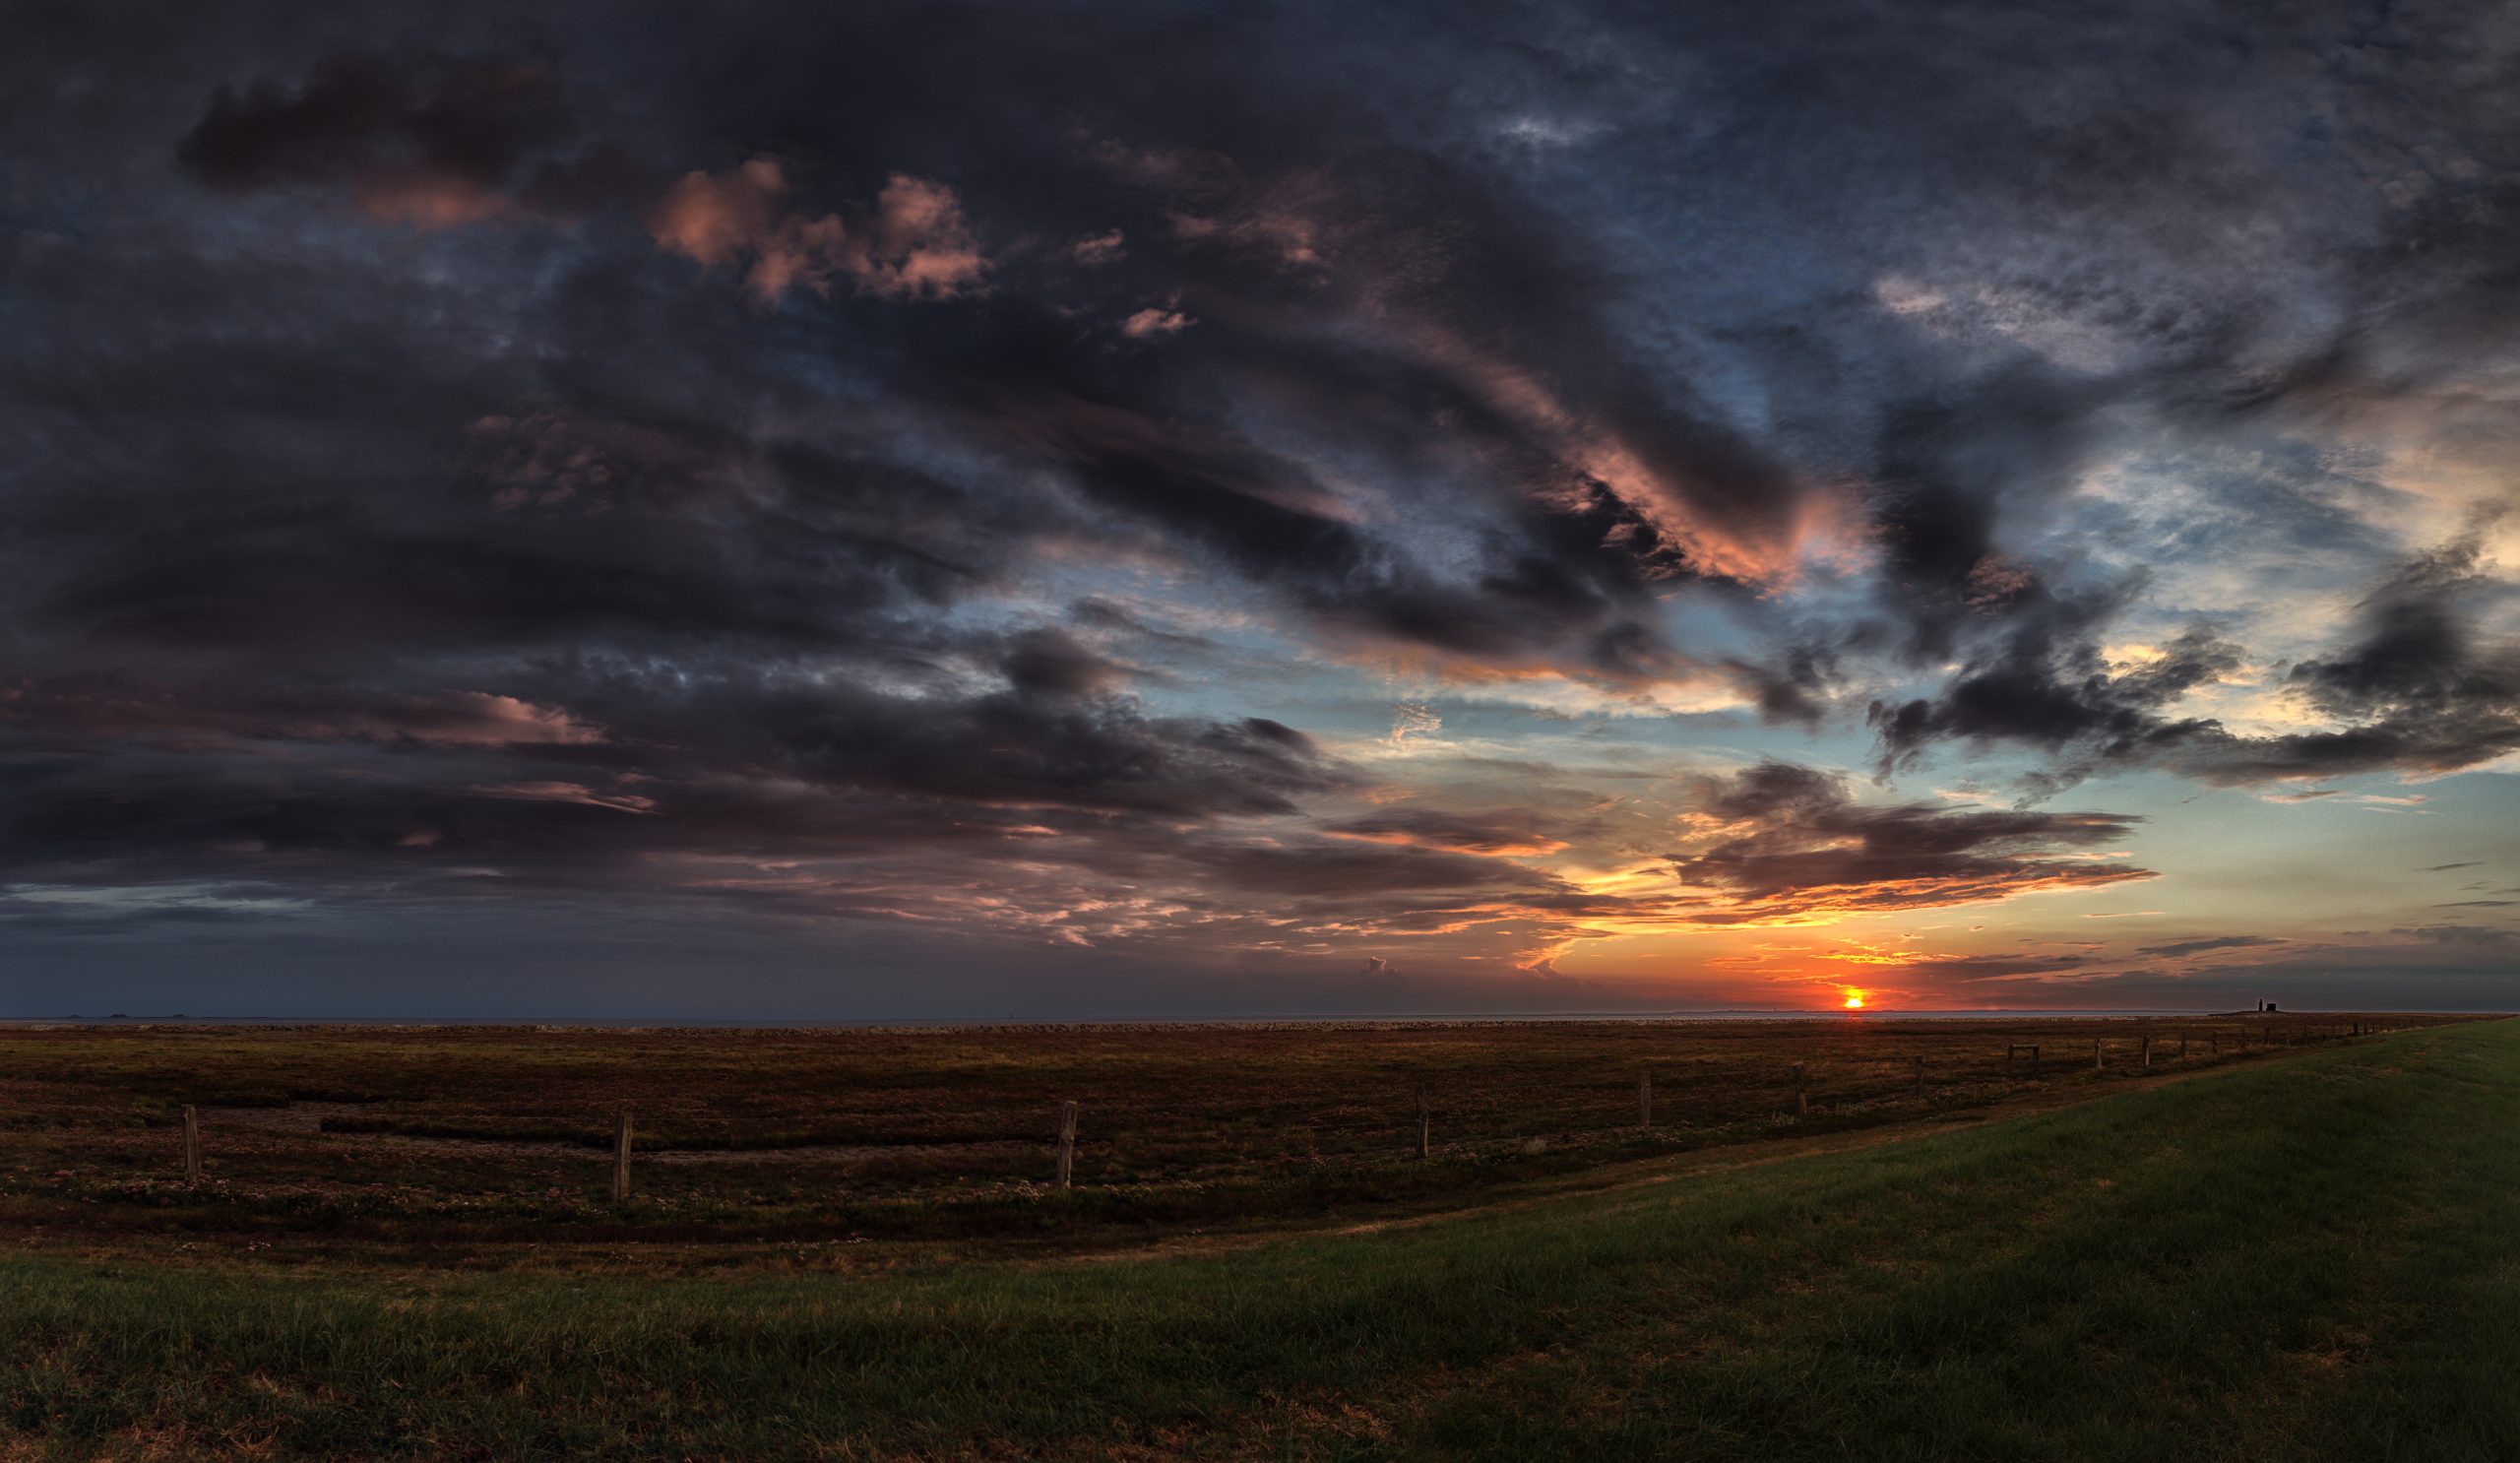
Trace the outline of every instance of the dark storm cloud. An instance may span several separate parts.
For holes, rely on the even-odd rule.
[[[1162,106],[1144,117],[1096,116],[1065,95],[968,109],[942,152],[906,134],[926,75],[949,95],[973,70],[1039,49],[1045,39],[1017,14],[976,11],[937,33],[938,18],[870,14],[850,25],[803,17],[795,51],[744,53],[748,87],[706,99],[707,128],[783,139],[780,152],[817,159],[828,182],[799,185],[774,160],[779,207],[816,218],[814,192],[862,193],[894,169],[954,163],[961,194],[988,199],[990,247],[1030,273],[1006,280],[987,314],[906,336],[888,319],[850,321],[895,352],[893,390],[1036,461],[1045,454],[1097,500],[1187,541],[1348,632],[1478,661],[1553,662],[1618,680],[1669,671],[1678,661],[1653,624],[1643,585],[1673,574],[1727,577],[1764,568],[1792,533],[1799,488],[1676,379],[1625,349],[1605,315],[1617,299],[1577,236],[1534,225],[1517,200],[1433,153],[1375,141],[1371,118],[1344,99],[1301,120],[1246,110],[1250,80],[1200,93],[1192,79],[1218,65],[1228,27],[1135,24],[1141,54],[1173,64]],[[229,159],[215,178],[241,186],[298,174],[332,176],[388,166],[377,154],[461,155],[438,169],[487,191],[563,132],[542,62],[339,55],[292,88],[273,81],[219,95],[186,154]],[[1435,469],[1473,487],[1474,561],[1435,572],[1405,532],[1359,532],[1355,507],[1320,487],[1307,461],[1329,447],[1369,456],[1394,483]],[[750,96],[781,104],[794,55],[814,51],[816,32],[843,57],[885,49],[884,81],[830,90],[814,76],[815,110],[760,128]],[[443,95],[531,94],[474,121],[480,135],[446,141]],[[1083,262],[1042,242],[1069,232],[1125,241]],[[1130,340],[1139,317],[1200,321],[1177,338]],[[1234,399],[1263,404],[1264,434],[1226,423]],[[731,171],[750,145],[688,160]],[[1280,64],[1275,45],[1239,54],[1235,68]],[[1096,39],[1063,37],[1085,66]],[[1428,413],[1449,417],[1442,438],[1425,434]]]
[[[757,148],[818,160],[832,190],[862,195],[899,167],[952,172],[963,195],[989,199],[991,250],[1057,261],[1006,282],[986,326],[893,337],[898,388],[1027,455],[1064,463],[1085,492],[1287,594],[1329,628],[1477,665],[1541,663],[1619,682],[1697,669],[1655,627],[1644,588],[1667,574],[1728,576],[1763,561],[1788,534],[1805,489],[1658,361],[1638,356],[1606,323],[1626,286],[1569,231],[1537,226],[1511,176],[1440,129],[1400,141],[1390,100],[1298,80],[1307,108],[1258,107],[1259,80],[1308,54],[1317,20],[1293,12],[1273,24],[1109,14],[1053,38],[1011,11],[794,17],[774,47],[750,35],[708,36],[700,53],[745,87],[675,94],[687,128],[742,141],[659,161],[729,169]],[[2232,345],[2228,322],[2130,320],[2131,335],[2165,350],[2141,374],[2074,372],[2020,352],[1879,408],[1873,449],[1858,456],[1901,643],[1914,659],[1949,655],[1975,619],[2008,643],[1939,716],[1912,704],[1888,737],[1891,758],[1911,757],[1939,736],[2015,736],[2047,747],[2086,735],[2114,755],[2151,710],[2034,673],[2067,649],[2045,627],[2043,568],[2006,550],[2081,462],[2099,411],[2192,378],[2201,350]],[[339,53],[290,78],[226,85],[184,144],[195,171],[233,187],[419,167],[484,191],[506,186],[535,151],[576,145],[577,120],[549,60],[408,53]],[[1398,481],[1468,453],[1491,486],[1474,508],[1470,573],[1455,556],[1437,573],[1404,534],[1361,529],[1308,461],[1330,443],[1379,458]],[[2229,148],[2190,177],[2133,173],[2117,148],[2203,136],[2199,112],[2167,103],[2083,122],[2055,139],[2082,160],[2054,207],[2101,211],[2123,189],[2273,183]],[[1633,80],[1543,39],[1525,64],[1469,46],[1462,56],[1484,86],[1525,105],[1588,107],[1624,95]],[[1735,660],[1728,668],[1771,718],[1816,722],[1825,681],[1808,650],[1775,669]],[[999,65],[1048,46],[1090,70],[1126,37],[1140,91],[1088,102],[1041,82],[1063,68]],[[1828,73],[1797,103],[1800,147],[1837,120],[1879,124],[1885,96],[1877,86]],[[1743,57],[1814,39],[1714,15],[1671,42]],[[2024,161],[1975,132],[1940,169],[1966,193],[2000,186]],[[1964,90],[1900,132],[1979,120],[2024,104],[2004,80]],[[2120,307],[2116,283],[2040,286],[2060,311]],[[1228,399],[1266,404],[1299,438],[1225,424],[1216,408]],[[1155,300],[1183,325],[1179,337],[1130,345],[1121,329]],[[802,57],[879,55],[886,64],[836,87]],[[957,104],[946,128],[937,97],[968,98],[973,74],[1000,77],[988,104]],[[1958,16],[1932,23],[1959,55],[1986,44]],[[623,75],[653,64],[652,37],[630,36]],[[1445,417],[1442,445],[1402,422]],[[1464,51],[1460,36],[1426,34],[1438,52]],[[812,109],[791,104],[812,77]],[[1049,241],[1113,240],[1091,251]]]
[[[1355,781],[1301,733],[1265,717],[1158,716],[1128,695],[1138,672],[1095,625],[945,629],[941,618],[1010,587],[1038,555],[1080,541],[1222,568],[1355,648],[1632,682],[1698,668],[1656,624],[1656,585],[1762,574],[1790,541],[1803,488],[1612,325],[1618,292],[1580,238],[1535,222],[1513,190],[1421,147],[1393,145],[1351,103],[1314,111],[1307,136],[1248,89],[1175,78],[1138,107],[980,106],[944,131],[904,126],[925,82],[993,71],[1042,38],[1017,15],[980,12],[943,32],[916,16],[804,17],[791,53],[746,55],[741,88],[679,92],[634,125],[600,52],[344,48],[289,69],[219,78],[168,155],[213,195],[346,196],[380,223],[425,227],[431,272],[376,272],[337,215],[279,216],[261,250],[95,254],[35,242],[15,264],[61,328],[12,363],[13,419],[52,449],[23,506],[13,616],[27,631],[6,706],[9,865],[71,881],[273,878],[340,890],[430,887],[562,888],[662,857],[927,858],[1048,834],[1113,880],[1144,859],[1125,824],[1285,817]],[[1441,924],[1500,900],[1558,921],[1612,907],[1479,855],[1536,846],[1505,830],[1365,821],[1287,860],[1222,841],[1190,860],[1221,891],[1349,906],[1354,919]],[[884,52],[892,82],[836,89],[787,56]],[[1149,45],[1212,69],[1215,29],[1157,25]],[[949,215],[964,289],[917,288]],[[219,301],[258,301],[241,326]]]
[[[2520,747],[2520,643],[2480,634],[2461,602],[2487,588],[2478,570],[2482,535],[2475,532],[2394,567],[2357,606],[2356,638],[2332,655],[2293,666],[2283,686],[2318,714],[2345,724],[2340,730],[2266,735],[2236,734],[2214,720],[2175,717],[2168,710],[2189,691],[2241,668],[2243,652],[2206,627],[2192,628],[2163,648],[2160,659],[2126,669],[2106,666],[2097,636],[2115,614],[2109,599],[2059,600],[2026,612],[1988,652],[1967,664],[1937,695],[1897,704],[1874,702],[1867,717],[1880,738],[1883,773],[1916,765],[1938,740],[2024,744],[2053,754],[2056,760],[2029,783],[2035,793],[2051,793],[2102,766],[2157,764],[2208,783],[2228,785],[2381,771],[2443,773],[2482,763]]]
[[[1731,907],[1699,917],[1706,923],[1743,922],[1814,911],[1882,910],[1972,902],[2042,890],[2096,887],[2154,876],[2148,869],[2073,855],[2125,837],[2140,820],[2126,815],[2020,810],[1952,810],[1921,804],[1870,806],[1857,802],[1842,778],[1814,769],[1769,761],[1728,780],[1709,780],[1699,788],[1701,813],[1717,825],[1702,848],[1669,857],[1684,884],[1718,889]]]
[[[1948,658],[1972,618],[2033,622],[2015,634],[2038,637],[2048,614],[2038,569],[2007,555],[1999,522],[2008,513],[2030,512],[2066,487],[2094,429],[2090,416],[2108,399],[2106,389],[2035,361],[2018,361],[1957,386],[1952,400],[1900,401],[1888,406],[1871,466],[1873,524],[1884,555],[1883,605],[1906,630],[1902,653],[1918,662]]]
[[[2113,617],[2119,594],[2054,599],[2041,592],[2038,609],[2020,609],[2009,632],[1984,655],[1964,665],[1938,695],[1898,704],[1874,703],[1866,716],[1881,740],[1881,769],[1885,774],[1915,765],[1938,741],[2016,742],[2083,763],[2135,760],[2204,730],[2202,723],[2169,721],[2162,712],[2191,689],[2240,666],[2239,650],[2205,628],[2190,629],[2164,649],[2163,658],[2125,673],[2112,673],[2101,653],[2095,631]]]
[[[2441,923],[2427,925],[2396,928],[2390,932],[2434,944],[2498,948],[2520,945],[2520,931],[2466,924]]]
[[[2212,951],[2285,944],[2289,942],[2278,937],[2256,936],[2222,936],[2195,939],[2138,948],[2135,953],[2140,956],[2151,956],[2174,959]]]
[[[1548,820],[1526,810],[1468,815],[1433,809],[1398,808],[1324,825],[1324,831],[1336,836],[1365,841],[1452,850],[1463,853],[1495,856],[1552,852],[1565,846],[1563,841],[1547,835]]]
[[[1072,688],[1028,692],[1018,690],[945,705],[833,689],[804,692],[774,691],[750,701],[746,723],[784,753],[787,764],[813,781],[902,794],[1019,805],[1035,804],[1183,817],[1292,812],[1300,796],[1340,787],[1343,774],[1300,732],[1263,717],[1228,722],[1143,717],[1124,701],[1079,702]]]
[[[1996,955],[1942,957],[1906,962],[1891,968],[1898,980],[1925,979],[1961,982],[2010,981],[2078,974],[2086,967],[2089,957],[2076,954],[2048,956],[2000,954]]]
[[[1299,732],[1261,718],[1229,722],[1147,717],[1125,699],[1017,685],[966,695],[901,696],[809,679],[690,682],[624,667],[570,686],[579,715],[474,692],[421,698],[342,687],[270,694],[249,705],[210,706],[184,689],[118,682],[16,687],[0,693],[0,715],[29,730],[4,767],[10,795],[0,856],[15,863],[197,854],[216,865],[239,848],[271,853],[420,849],[437,859],[503,853],[621,858],[657,848],[811,847],[810,817],[833,817],[829,847],[854,848],[863,831],[834,795],[976,805],[1001,813],[1057,809],[1187,819],[1292,812],[1298,797],[1339,788],[1348,775]],[[774,807],[782,780],[800,793],[793,816]],[[621,816],[659,819],[653,828],[622,827]],[[283,755],[284,743],[319,746]]]
[[[2258,738],[2236,736],[2208,725],[2167,760],[2172,767],[2202,780],[2233,784],[2272,777],[2311,777],[2379,770],[2442,773],[2468,767],[2520,748],[2520,641],[2494,638],[2477,630],[2465,603],[2488,590],[2479,571],[2481,531],[2472,533],[2395,567],[2357,606],[2357,637],[2333,655],[2294,666],[2286,684],[2317,711],[2348,724],[2344,730]]]
[[[2060,759],[2032,789],[2050,792],[2103,765],[2158,763],[2210,781],[2238,783],[2338,771],[2440,772],[2488,760],[2513,745],[2513,716],[2498,673],[2478,665],[2475,606],[2401,616],[2405,630],[2298,682],[2319,711],[2349,725],[2297,737],[2243,738],[2175,712],[2177,697],[2246,652],[2228,628],[2191,630],[2186,653],[2124,685],[2096,677],[2103,639],[2119,638],[2141,584],[2098,588],[2073,540],[2040,541],[2065,516],[2064,493],[2135,418],[2247,443],[2245,453],[2171,460],[2196,501],[2182,517],[2144,527],[2143,553],[2206,559],[2276,539],[2328,554],[2368,553],[2372,525],[2339,499],[2338,471],[2317,435],[2344,420],[2376,419],[2455,386],[2490,333],[2462,323],[2510,314],[2508,191],[2478,170],[2426,170],[2409,159],[2428,146],[2497,156],[2515,140],[2513,112],[2457,82],[2466,62],[2450,36],[2482,13],[2444,17],[2446,30],[2395,34],[2387,67],[2362,67],[2354,26],[2318,7],[2249,20],[2251,33],[2350,69],[2354,133],[2338,136],[2326,103],[2197,87],[2210,46],[2173,55],[2175,11],[2150,13],[2152,85],[2086,113],[2062,104],[2009,147],[1990,132],[1954,139],[1923,171],[1956,207],[1979,210],[1944,260],[1905,259],[1889,310],[1968,364],[1912,356],[1932,383],[1924,392],[1875,398],[1869,450],[1856,457],[1884,562],[1872,615],[1822,638],[1859,657],[1889,649],[1917,668],[1948,658],[1961,664],[1933,695],[1874,704],[1885,768],[1915,764],[1944,741],[2032,747]],[[1920,67],[1951,82],[1951,95],[1888,126],[1941,132],[1960,114],[1998,115],[2076,71],[2051,53],[2026,69],[2010,54],[1970,80],[1956,73],[1990,37],[1954,12],[1914,28],[1951,46]],[[2208,239],[2217,218],[2291,234],[2255,280]],[[2026,209],[2092,241],[2078,250],[2048,233],[2010,258],[2003,224]],[[2472,659],[2426,681],[2420,668],[2448,647],[2464,638]],[[2041,168],[2036,190],[1995,185],[2019,168]],[[2331,160],[2351,156],[2362,176],[2322,175]],[[2269,124],[2298,109],[2300,131]],[[2099,241],[2138,227],[2151,239]]]
[[[549,156],[580,133],[578,111],[550,63],[537,57],[455,56],[413,51],[397,54],[347,53],[321,58],[295,86],[269,79],[221,87],[175,151],[182,167],[212,187],[238,194],[288,188],[343,188],[377,217],[428,224],[469,223],[520,203],[573,210],[618,197],[645,184],[644,169],[616,150],[566,159]]]
[[[2334,658],[2306,662],[2293,668],[2289,679],[2315,708],[2343,719],[2439,717],[2463,721],[2476,714],[2520,709],[2520,643],[2483,643],[2461,612],[2460,600],[2487,587],[2478,571],[2482,535],[2473,534],[2400,566],[2359,604],[2361,638]]]

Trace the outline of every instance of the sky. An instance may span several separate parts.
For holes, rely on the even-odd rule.
[[[0,1012],[787,1019],[1820,1008],[2512,1008],[2520,995],[2520,16],[2504,5],[1055,4],[15,4],[0,69]]]

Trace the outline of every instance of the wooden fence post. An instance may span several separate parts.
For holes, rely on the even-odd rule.
[[[1912,1057],[1913,1078],[1916,1097],[1921,1101],[1925,1098],[1924,1075],[1924,1066],[1922,1055]]]
[[[2219,1056],[2219,1033],[2209,1034],[2209,1055]]]
[[[187,1105],[182,1110],[183,1164],[186,1181],[191,1182],[200,1180],[204,1175],[197,1113],[193,1106]]]
[[[1808,1112],[1807,1097],[1805,1087],[1805,1064],[1798,1061],[1793,1064],[1793,1074],[1797,1114],[1807,1115]]]
[[[1418,1119],[1417,1140],[1417,1157],[1422,1162],[1430,1157],[1430,1113],[1426,1090],[1420,1085],[1416,1092]]]
[[[2093,1043],[2093,1061],[2094,1071],[2103,1070],[2103,1059],[2102,1043],[2100,1039],[2095,1039]]]
[[[2188,1038],[2186,1033],[2182,1031],[2178,1040],[2177,1057],[2181,1059],[2185,1057]]]
[[[630,1173],[633,1136],[632,1118],[629,1112],[623,1111],[617,1116],[611,1182],[612,1201],[617,1204],[626,1200],[630,1190]]]
[[[1650,1130],[1652,1126],[1652,1082],[1651,1071],[1640,1072],[1638,1091],[1639,1113],[1641,1127]]]
[[[2015,1054],[2018,1044],[2008,1043],[2004,1060],[2004,1074],[2007,1081],[2013,1077]]]
[[[1062,1101],[1059,1119],[1056,1186],[1063,1191],[1072,1188],[1073,1158],[1078,1119],[1079,1106],[1075,1100]]]
[[[2150,1052],[2151,1040],[2149,1036],[2145,1036],[2139,1039],[2139,1062],[2142,1067],[2148,1069],[2151,1063]]]

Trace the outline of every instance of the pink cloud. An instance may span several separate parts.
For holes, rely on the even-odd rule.
[[[709,268],[724,263],[753,248],[771,226],[777,204],[787,188],[782,167],[775,159],[757,159],[721,177],[693,171],[671,187],[649,217],[648,227],[661,246],[684,254]]]
[[[712,268],[750,260],[744,282],[756,297],[769,304],[798,286],[826,296],[836,276],[847,276],[860,293],[943,299],[977,289],[989,265],[963,216],[958,196],[946,185],[905,174],[893,174],[855,229],[835,213],[814,217],[780,211],[789,185],[775,159],[757,159],[726,174],[691,173],[675,184],[651,214],[647,224],[660,247]]]
[[[1120,328],[1123,335],[1133,339],[1143,340],[1174,334],[1194,323],[1193,319],[1180,311],[1149,307],[1135,312],[1124,321]]]
[[[1077,263],[1088,266],[1100,266],[1117,262],[1125,257],[1125,237],[1122,229],[1114,228],[1104,233],[1080,237],[1069,244],[1066,251],[1069,257]]]
[[[655,812],[656,799],[632,795],[598,793],[583,784],[557,781],[537,781],[469,787],[465,791],[479,796],[520,800],[565,802],[642,814]]]
[[[903,174],[894,174],[879,195],[871,240],[860,261],[851,264],[863,286],[877,293],[924,294],[943,299],[976,286],[987,265],[964,221],[957,196],[944,185]]]
[[[417,175],[378,177],[359,182],[352,191],[360,209],[374,219],[425,228],[446,228],[481,222],[512,209],[514,200],[463,178]]]
[[[838,216],[828,214],[818,219],[788,219],[760,240],[754,262],[746,277],[746,286],[764,302],[774,301],[799,285],[827,297],[833,271],[846,266],[850,258],[846,229]]]
[[[579,721],[563,710],[508,696],[463,691],[443,698],[439,716],[430,724],[410,723],[397,730],[415,740],[442,745],[597,744],[605,740],[600,730]]]

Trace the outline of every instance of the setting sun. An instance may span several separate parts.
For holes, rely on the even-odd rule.
[[[1864,999],[1861,993],[1850,991],[1845,997],[1844,1002],[1845,1009],[1853,1010],[1860,1009],[1864,1004]]]

